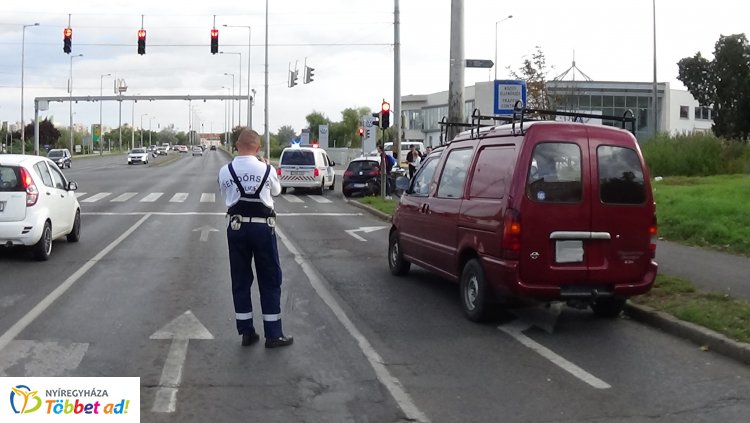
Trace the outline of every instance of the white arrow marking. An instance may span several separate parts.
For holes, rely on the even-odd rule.
[[[378,230],[387,228],[387,226],[374,226],[372,227],[361,227],[357,229],[345,230],[346,233],[359,240],[364,242],[368,241],[366,239],[356,234],[355,232],[370,233]]]
[[[149,339],[172,339],[159,384],[152,410],[154,412],[170,413],[176,411],[176,397],[182,377],[182,371],[186,357],[189,339],[214,339],[213,335],[203,326],[190,310],[182,314],[153,334]]]
[[[205,242],[208,240],[209,233],[212,232],[218,232],[218,229],[213,228],[209,226],[204,226],[199,228],[193,229],[193,232],[200,231],[201,233],[200,237],[200,241]]]
[[[610,385],[552,351],[523,334],[522,332],[528,329],[531,325],[520,320],[516,320],[508,324],[499,326],[498,329],[508,334],[519,342],[577,378],[597,389],[610,389]]]

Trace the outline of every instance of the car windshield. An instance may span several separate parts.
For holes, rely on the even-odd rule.
[[[63,156],[63,151],[59,150],[52,150],[48,153],[48,157],[52,158],[61,157]]]
[[[308,150],[294,149],[290,149],[284,151],[282,155],[280,165],[284,165],[311,166],[315,164],[315,161],[313,152]]]
[[[141,154],[145,153],[145,150],[143,149],[133,149],[131,153],[134,154]]]

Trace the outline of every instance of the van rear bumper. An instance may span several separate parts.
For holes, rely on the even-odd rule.
[[[559,301],[563,300],[591,298],[596,295],[626,298],[647,293],[652,287],[659,267],[655,261],[651,261],[646,272],[641,279],[630,283],[607,285],[589,285],[584,282],[574,287],[554,285],[529,285],[520,279],[518,261],[500,260],[493,258],[483,257],[482,261],[489,283],[496,295],[503,297],[527,298],[542,301]]]

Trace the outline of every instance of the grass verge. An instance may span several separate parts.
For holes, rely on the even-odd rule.
[[[730,338],[741,342],[750,343],[750,302],[736,299],[728,295],[701,291],[695,288],[693,284],[686,280],[668,275],[658,275],[653,289],[645,295],[633,297],[630,301],[636,304],[645,305],[672,315],[681,320],[691,322],[723,334]]]
[[[360,202],[360,203],[368,205],[378,210],[391,216],[393,213],[399,201],[395,199],[385,199],[379,196],[369,196],[354,200]]]

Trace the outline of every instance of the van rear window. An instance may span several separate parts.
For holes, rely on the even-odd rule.
[[[280,163],[281,166],[287,165],[296,166],[315,166],[315,160],[313,152],[308,150],[302,150],[290,149],[283,152]]]
[[[533,152],[531,164],[529,168],[526,191],[528,198],[534,201],[549,203],[568,203],[581,202],[582,196],[581,151],[578,144],[558,142],[545,142],[536,145]]]
[[[599,179],[599,189],[601,202],[611,204],[643,204],[646,200],[646,194],[643,170],[637,153],[633,150],[628,148],[612,146],[598,146],[597,152]]]
[[[0,166],[0,192],[19,191],[24,191],[23,184],[22,186],[20,172],[18,167],[10,166]]]

